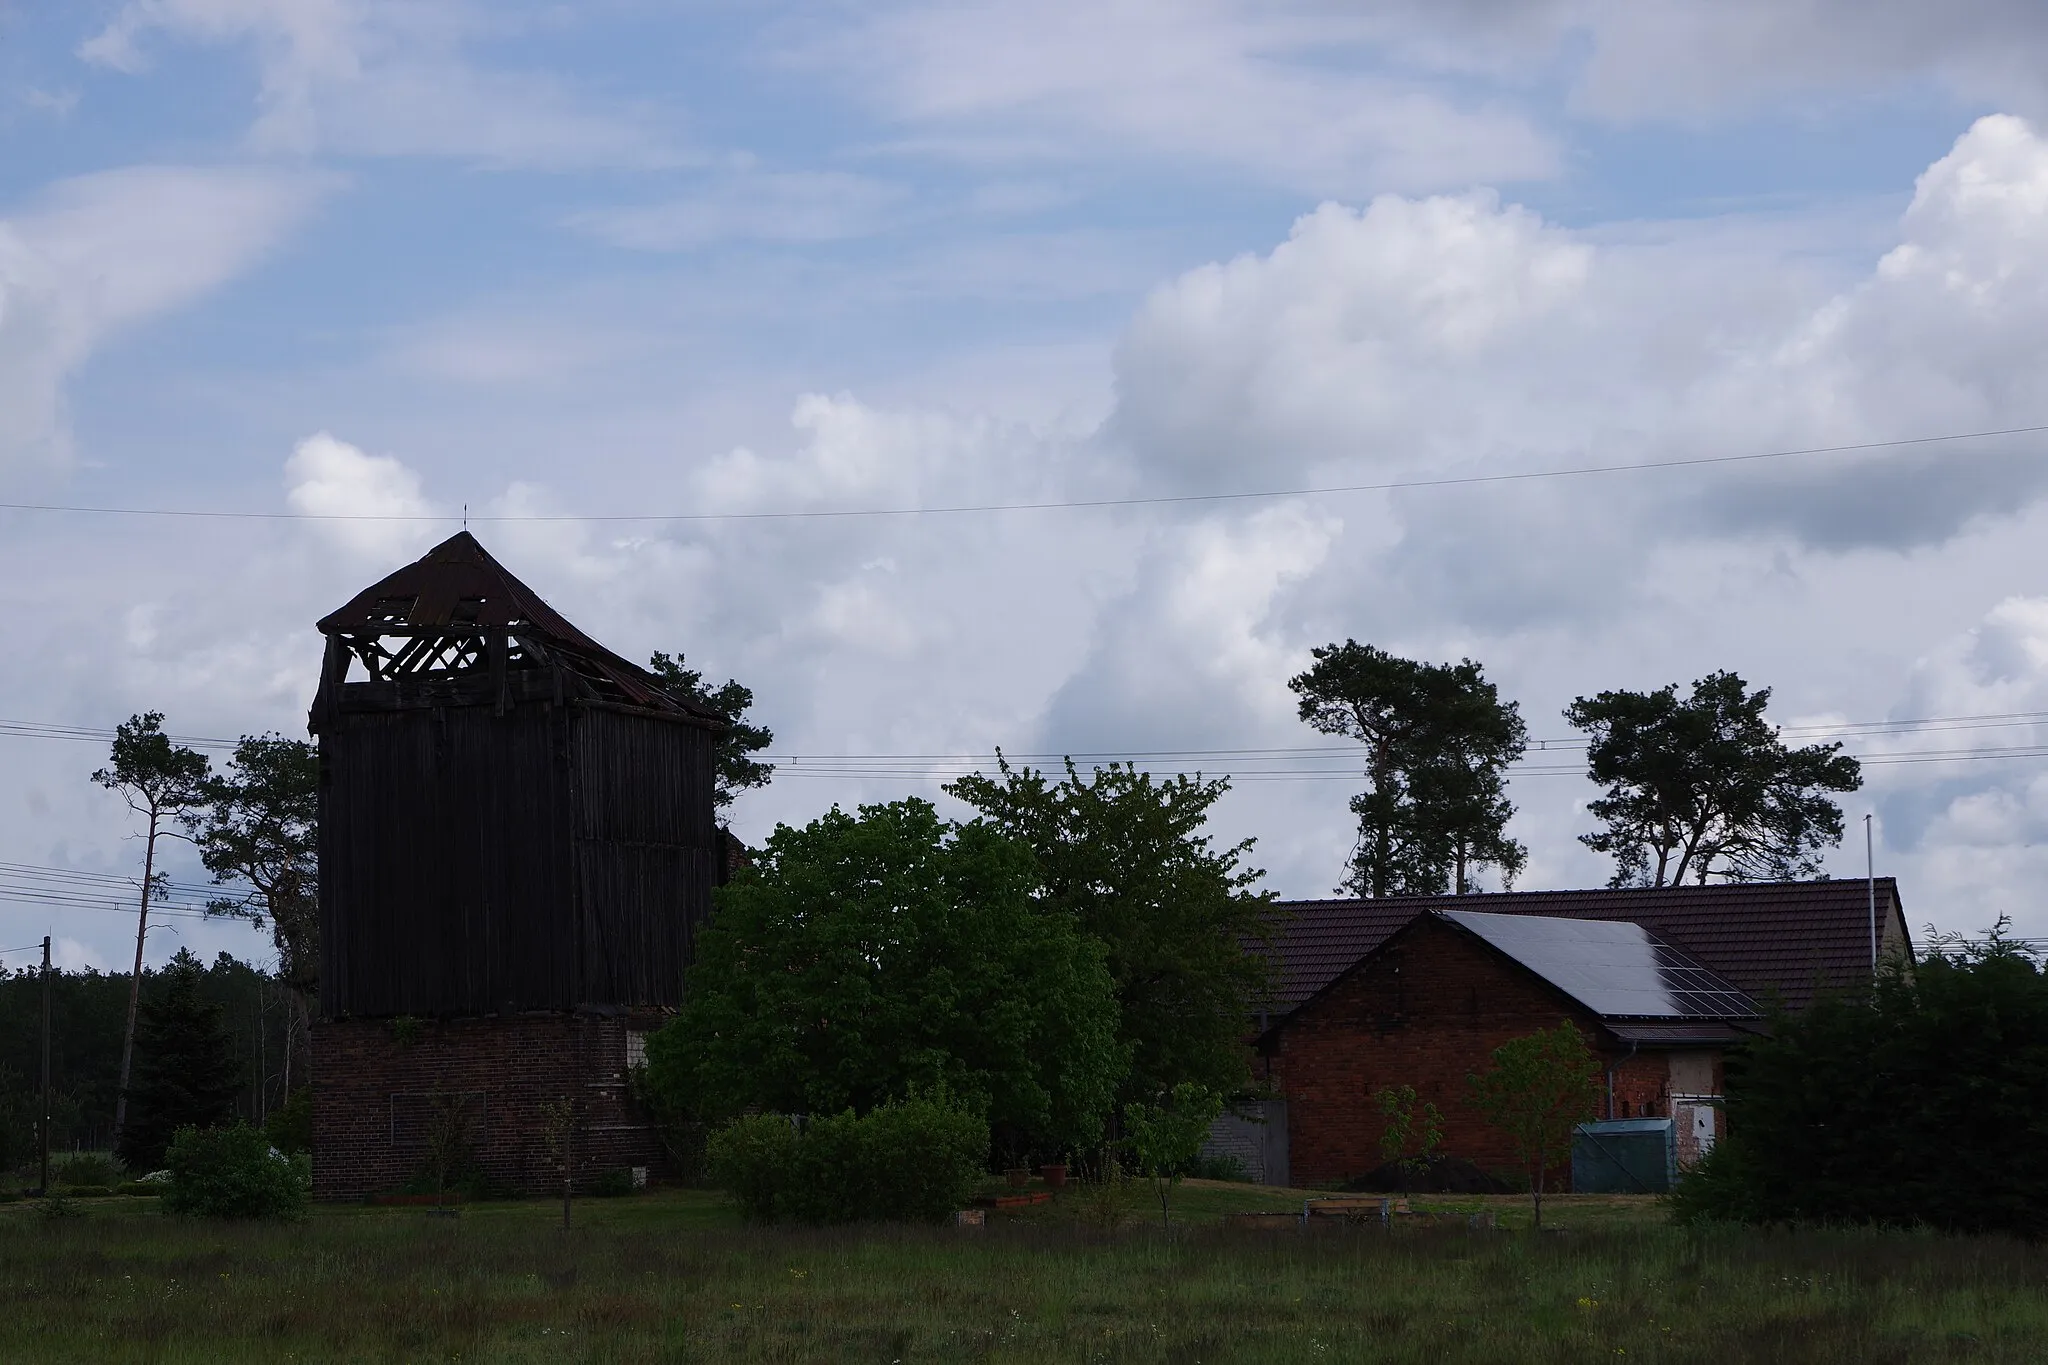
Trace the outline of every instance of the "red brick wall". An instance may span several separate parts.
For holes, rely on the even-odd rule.
[[[560,1173],[545,1142],[542,1105],[568,1096],[580,1109],[571,1141],[578,1183],[585,1186],[599,1172],[637,1166],[661,1169],[664,1158],[657,1136],[628,1094],[625,1069],[627,1019],[555,1013],[534,1013],[441,1021],[413,1021],[408,1041],[393,1020],[360,1018],[317,1022],[311,1032],[314,1103],[314,1193],[318,1199],[346,1199],[396,1189],[414,1178],[428,1161],[423,1131],[437,1107],[456,1095],[474,1158],[492,1182],[511,1191],[541,1193],[560,1190]]]
[[[1510,1139],[1489,1125],[1470,1099],[1466,1078],[1487,1068],[1494,1047],[1570,1018],[1606,1064],[1616,1065],[1615,1093],[1633,1115],[1666,1116],[1667,1062],[1663,1053],[1615,1049],[1592,1015],[1459,930],[1427,920],[1419,922],[1376,959],[1295,1012],[1266,1043],[1270,1075],[1288,1101],[1291,1181],[1298,1186],[1336,1184],[1382,1165],[1379,1141],[1385,1127],[1372,1095],[1383,1086],[1409,1085],[1443,1114],[1443,1151],[1493,1171],[1520,1171]]]

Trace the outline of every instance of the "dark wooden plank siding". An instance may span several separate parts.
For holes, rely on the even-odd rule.
[[[712,797],[712,732],[688,721],[585,702],[512,701],[508,706],[425,705],[352,684],[321,728],[322,1014],[451,1016],[596,1004],[655,1005],[679,1002],[694,929],[707,914],[717,852]],[[539,688],[516,685],[510,695],[533,697]]]
[[[501,717],[484,708],[441,708],[340,714],[322,735],[322,1013],[447,1015],[490,1012],[510,1003],[525,1008],[576,1004],[574,921],[564,728],[554,708],[529,704]]]
[[[658,717],[597,706],[581,706],[573,711],[572,748],[575,776],[575,833],[585,1001],[638,1005],[679,1003],[694,928],[708,913],[716,850],[712,795],[712,742],[707,729]]]

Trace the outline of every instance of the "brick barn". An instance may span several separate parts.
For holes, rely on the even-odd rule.
[[[1247,1162],[1256,1178],[1298,1185],[1342,1183],[1382,1165],[1378,1143],[1384,1126],[1372,1096],[1381,1086],[1411,1085],[1446,1116],[1444,1151],[1490,1170],[1514,1167],[1511,1148],[1469,1105],[1464,1078],[1485,1068],[1492,1047],[1570,1018],[1609,1070],[1601,1117],[1667,1117],[1676,1120],[1682,1164],[1717,1134],[1722,1052],[1755,1028],[1768,1001],[1801,1009],[1820,992],[1856,988],[1871,981],[1873,932],[1879,956],[1912,952],[1894,882],[1880,878],[1873,888],[1864,881],[1750,884],[1285,903],[1275,952],[1281,994],[1259,1022],[1258,1069],[1280,1098],[1262,1106],[1264,1163]],[[1212,1138],[1211,1150],[1236,1152],[1246,1138],[1226,1122]]]
[[[514,1191],[559,1189],[561,1174],[546,1110],[567,1101],[576,1179],[663,1162],[659,1140],[628,1094],[627,1074],[649,1031],[679,1002],[693,939],[728,858],[713,806],[713,750],[721,719],[584,635],[499,564],[465,530],[321,620],[326,657],[309,724],[320,751],[320,1013],[312,1028],[315,1196],[334,1200],[401,1188],[452,1147],[491,1184]]]

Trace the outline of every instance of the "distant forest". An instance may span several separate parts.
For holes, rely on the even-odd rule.
[[[105,1150],[111,1145],[122,1038],[130,980],[128,974],[88,970],[52,972],[52,1151]],[[306,1084],[306,1047],[291,991],[273,976],[222,952],[202,976],[202,996],[220,1007],[243,1083],[237,1113],[258,1121],[281,1104],[288,1090]],[[0,1171],[34,1157],[36,1098],[41,1073],[42,982],[39,968],[0,974]],[[145,1003],[162,991],[163,972],[145,968],[141,992]]]

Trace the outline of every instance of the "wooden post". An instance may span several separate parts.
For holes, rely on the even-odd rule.
[[[48,1198],[49,1186],[51,1102],[51,1039],[52,1019],[51,938],[47,934],[42,940],[42,1040],[40,1102],[41,1120],[39,1125],[40,1165],[39,1190],[44,1198]]]

